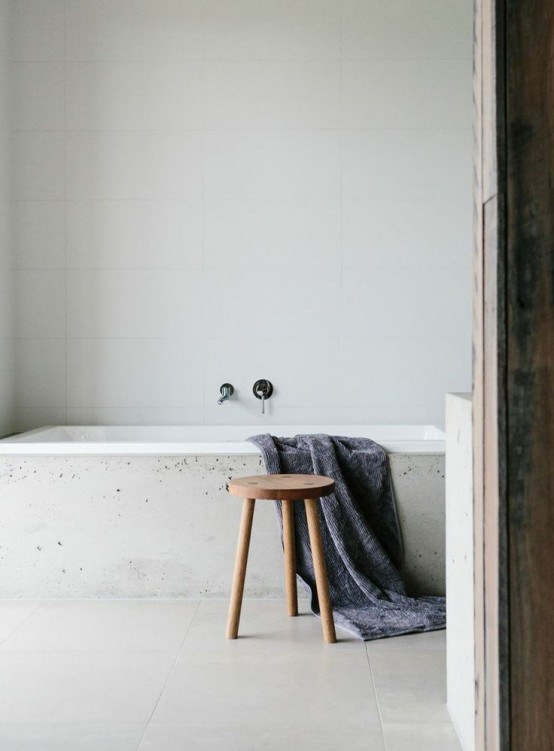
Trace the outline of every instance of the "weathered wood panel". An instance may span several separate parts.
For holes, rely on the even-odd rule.
[[[503,362],[499,357],[498,334],[503,307],[498,286],[498,268],[503,264],[504,252],[503,217],[504,201],[499,192],[502,186],[499,170],[503,163],[501,118],[503,114],[502,80],[498,75],[503,57],[503,35],[497,33],[498,13],[502,13],[501,3],[494,0],[477,0],[475,11],[475,123],[476,139],[474,305],[474,495],[476,682],[476,746],[478,750],[498,751],[501,746],[500,711],[499,625],[501,620],[499,590],[500,528],[499,461],[499,412],[504,408],[501,390]]]
[[[554,557],[552,552],[554,536],[554,3],[550,0],[508,0],[507,33],[507,250],[507,432],[506,461],[508,481],[509,583],[510,622],[510,718],[511,748],[517,751],[552,751],[554,747],[554,648],[552,636],[554,632]]]

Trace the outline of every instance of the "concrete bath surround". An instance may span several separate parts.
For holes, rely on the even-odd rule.
[[[229,477],[265,472],[259,451],[243,439],[261,430],[252,426],[164,428],[51,428],[0,441],[0,495],[3,504],[0,543],[3,572],[0,597],[46,598],[69,597],[188,597],[228,595],[230,586],[241,503],[229,496],[224,488]],[[405,548],[404,573],[413,593],[445,594],[444,435],[433,426],[290,426],[272,426],[271,432],[280,435],[309,432],[372,436],[388,450]],[[281,596],[283,591],[283,563],[276,516],[272,504],[260,503],[256,508],[249,570],[246,583],[246,596]]]

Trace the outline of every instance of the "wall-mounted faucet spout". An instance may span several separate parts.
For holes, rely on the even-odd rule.
[[[221,396],[216,403],[221,406],[225,401],[229,400],[234,392],[234,387],[228,383],[224,383],[220,388],[220,392]]]

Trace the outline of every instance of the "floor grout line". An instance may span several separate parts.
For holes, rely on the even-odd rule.
[[[0,650],[2,650],[4,645],[13,635],[15,633],[42,607],[43,603],[41,600],[35,607],[9,634],[7,636],[0,640]]]
[[[382,716],[378,693],[376,687],[370,660],[366,645],[364,643],[364,648],[372,685],[379,718],[379,722],[383,744],[384,751],[388,751],[388,745],[386,740]]]
[[[149,726],[171,677],[174,671],[177,662],[182,651],[187,637],[202,603],[202,599],[199,599],[197,606],[186,630],[180,646],[176,653],[175,658],[171,666],[166,679],[162,687],[151,713],[144,726],[144,730],[135,751],[140,751],[140,748],[143,743],[145,737]]]

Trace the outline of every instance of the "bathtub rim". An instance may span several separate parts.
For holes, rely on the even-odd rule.
[[[33,440],[46,431],[71,427],[84,430],[98,428],[136,428],[157,430],[167,428],[244,428],[249,436],[258,432],[274,432],[278,435],[293,434],[289,431],[285,433],[278,431],[280,427],[298,428],[297,432],[323,432],[338,435],[349,435],[344,429],[349,427],[354,430],[368,428],[368,433],[382,429],[396,429],[400,432],[403,427],[427,429],[432,429],[443,435],[442,430],[432,425],[404,426],[376,425],[328,426],[300,426],[235,426],[59,426],[45,426],[0,439],[0,456],[22,455],[27,456],[86,455],[121,456],[251,456],[260,455],[259,449],[246,441],[183,441],[107,440],[87,441]],[[445,454],[445,439],[416,438],[400,438],[389,439],[376,437],[377,442],[390,454]],[[328,429],[334,427],[342,429],[334,432]]]

